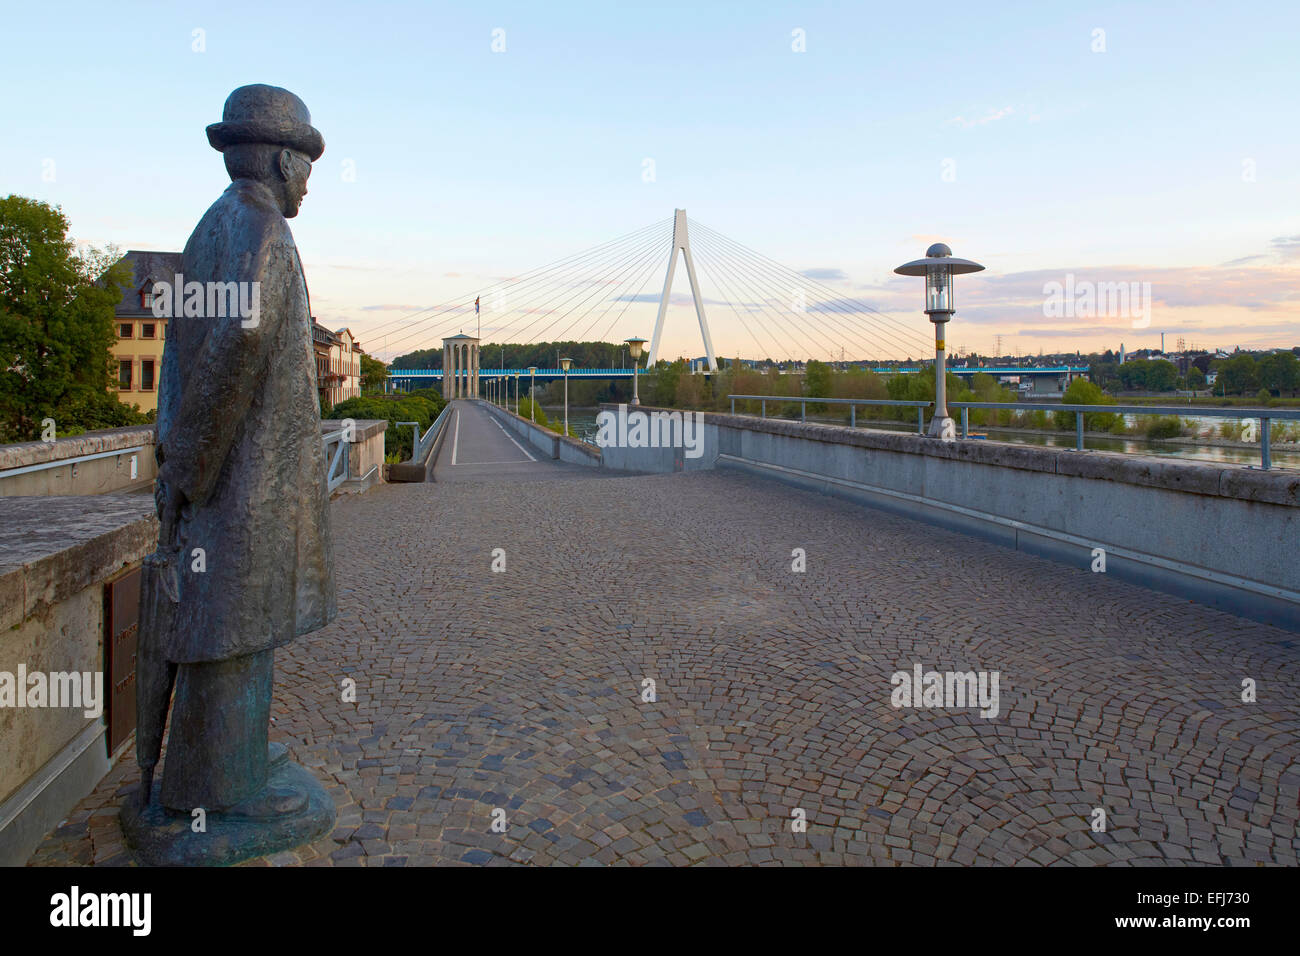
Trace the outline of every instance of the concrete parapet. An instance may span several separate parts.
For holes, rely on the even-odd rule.
[[[83,708],[0,706],[0,865],[21,865],[37,844],[104,776],[116,755],[107,752],[106,737],[110,681],[105,666],[105,584],[139,562],[156,545],[157,525],[152,497],[138,494],[10,498],[5,505],[6,521],[0,531],[0,671],[8,675],[65,672],[103,674],[101,714],[88,718]]]

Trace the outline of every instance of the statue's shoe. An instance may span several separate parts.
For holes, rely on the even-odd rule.
[[[255,796],[228,809],[222,815],[227,818],[263,819],[294,814],[302,811],[308,804],[308,794],[297,788],[277,786],[268,786]]]

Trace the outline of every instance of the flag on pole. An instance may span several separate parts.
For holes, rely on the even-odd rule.
[[[478,315],[480,311],[480,297],[476,297],[475,303],[475,307],[476,315]]]

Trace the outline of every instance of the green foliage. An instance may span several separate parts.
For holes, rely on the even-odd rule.
[[[1261,388],[1256,396],[1256,400],[1260,405],[1265,406],[1269,405],[1273,397],[1267,388]]]
[[[1075,379],[1067,388],[1062,399],[1062,404],[1087,405],[1116,405],[1115,399],[1105,394],[1098,385],[1085,379]],[[1115,428],[1117,420],[1122,426],[1123,417],[1115,413],[1098,412],[1084,414],[1084,428],[1089,431],[1111,431]],[[1054,425],[1058,430],[1071,431],[1076,427],[1076,413],[1065,411],[1053,412]]]
[[[549,419],[541,405],[537,404],[534,412],[532,399],[526,396],[520,398],[518,413],[522,418],[531,420],[535,413],[535,423],[549,427]]]
[[[383,390],[383,385],[388,376],[388,367],[381,361],[363,353],[360,357],[361,383],[362,393],[379,392]]]
[[[1178,376],[1177,368],[1171,361],[1161,360],[1134,360],[1118,366],[1117,374],[1124,389],[1156,392],[1171,391],[1176,388]]]
[[[374,394],[350,398],[333,406],[324,417],[335,420],[350,418],[356,420],[388,420],[389,426],[385,433],[385,460],[391,460],[391,455],[398,455],[397,461],[408,461],[413,453],[413,429],[409,426],[397,426],[397,421],[419,421],[422,435],[429,428],[447,403],[436,390],[427,388],[405,393],[388,395]]]
[[[1166,439],[1180,436],[1183,432],[1183,423],[1179,416],[1171,415],[1167,416],[1153,416],[1148,419],[1143,429],[1147,439]]]
[[[113,248],[76,253],[68,233],[69,223],[59,208],[12,194],[0,200],[0,441],[34,440],[40,436],[42,419],[53,418],[60,434],[143,423],[145,419],[137,407],[124,405],[116,397],[111,349],[115,341],[114,309],[131,280],[130,271]]]

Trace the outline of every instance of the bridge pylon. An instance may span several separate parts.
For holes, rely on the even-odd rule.
[[[717,364],[691,253],[685,209],[676,209],[675,214],[673,240],[661,300],[648,351],[647,368],[653,368],[658,358],[664,320],[673,281],[678,251],[682,253],[691,287],[692,294],[710,370],[717,371]]]

